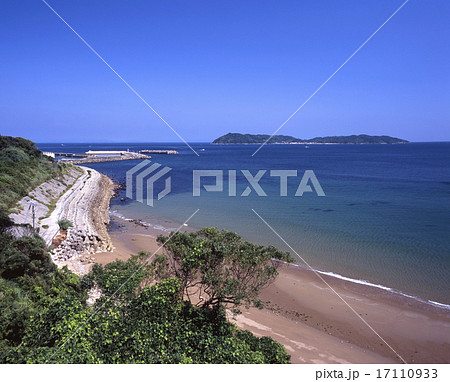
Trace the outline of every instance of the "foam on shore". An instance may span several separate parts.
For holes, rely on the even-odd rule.
[[[390,287],[380,284],[378,284],[362,279],[351,278],[331,271],[326,271],[307,267],[306,265],[295,263],[291,263],[290,266],[298,267],[307,270],[315,272],[319,274],[338,279],[351,283],[361,285],[368,287],[374,288],[400,296],[414,300],[416,302],[424,304],[447,311],[450,311],[450,305],[434,301],[421,298],[417,296],[411,295]],[[109,213],[110,215],[129,222],[136,222],[145,227],[169,233],[176,230],[175,228],[171,228],[165,227],[159,224],[154,224],[138,219],[127,218],[116,210],[112,211],[110,209]]]
[[[324,271],[315,269],[311,269],[301,264],[292,263],[288,265],[312,271],[322,275],[324,275],[342,280],[348,282],[352,283],[366,286],[379,289],[402,296],[408,298],[412,299],[420,303],[431,305],[435,307],[450,311],[450,305],[442,303],[437,302],[432,300],[428,300],[412,295],[403,292],[390,287],[385,286],[380,284],[376,284],[372,282],[362,279],[358,279],[352,278],[328,271]]]

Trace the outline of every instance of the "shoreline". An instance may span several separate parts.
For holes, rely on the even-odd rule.
[[[304,264],[295,262],[290,266],[298,267],[307,271],[313,271],[323,276],[335,278],[339,280],[343,280],[347,282],[378,289],[396,295],[413,300],[413,303],[424,304],[427,306],[445,310],[450,313],[450,304],[446,304],[441,302],[428,299],[410,294],[401,290],[371,281],[346,276],[332,271],[315,268],[310,269]],[[177,228],[168,228],[164,227],[159,224],[155,224],[138,219],[134,219],[128,218],[120,213],[110,210],[111,219],[119,219],[119,221],[129,222],[147,227],[151,230],[156,232],[155,235],[162,234],[168,234]],[[182,229],[186,230],[196,231],[201,228],[197,228],[190,226]],[[174,226],[179,226],[179,223],[173,222]]]
[[[298,267],[306,271],[315,272],[319,274],[325,278],[331,278],[363,286],[380,290],[380,293],[385,293],[388,295],[392,295],[392,298],[397,298],[412,299],[411,304],[416,304],[423,305],[429,309],[435,308],[439,310],[446,310],[450,315],[450,305],[438,302],[431,300],[427,300],[417,296],[411,295],[396,289],[380,284],[378,284],[362,279],[351,278],[331,271],[325,271],[317,269],[311,269],[301,264],[294,263],[289,265],[294,267]]]
[[[450,312],[446,309],[419,301],[413,298],[371,285],[357,283],[328,274],[320,274],[360,315],[360,318],[346,306],[312,271],[296,265],[283,265],[275,282],[261,292],[261,297],[267,307],[262,311],[252,308],[236,318],[237,325],[261,336],[268,335],[285,345],[294,363],[395,363],[401,361],[386,344],[390,345],[407,363],[450,363]],[[116,259],[125,260],[140,250],[144,250],[153,254],[158,248],[155,237],[159,234],[169,233],[112,215],[110,235],[115,248],[112,253],[100,253],[96,255],[96,263],[105,264]],[[386,342],[385,344],[364,322],[366,320]]]

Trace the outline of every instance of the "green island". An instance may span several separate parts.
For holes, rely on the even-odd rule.
[[[272,136],[264,134],[251,134],[229,133],[216,139],[211,143],[216,144],[261,144],[265,143],[270,144],[396,144],[409,143],[409,141],[389,136],[374,136],[362,134],[358,135],[317,137],[310,139],[301,139],[285,135],[274,135]]]

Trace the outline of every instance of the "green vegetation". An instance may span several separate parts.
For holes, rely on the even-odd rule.
[[[36,234],[16,238],[8,232],[12,223],[4,211],[0,211],[0,344],[0,351],[1,357],[0,361],[5,362],[6,350],[14,348],[20,345],[30,322],[31,317],[39,315],[53,299],[67,297],[85,299],[87,295],[83,290],[81,282],[77,276],[66,270],[58,270],[48,255],[44,240]]]
[[[373,136],[361,134],[362,135],[338,136],[318,137],[308,140],[307,139],[307,143],[323,143],[346,144],[387,144],[410,143],[406,140],[405,140],[388,136]]]
[[[270,135],[260,134],[247,134],[233,133],[229,133],[216,139],[211,143],[216,144],[261,144],[267,141],[270,137]],[[268,143],[274,144],[279,143],[298,143],[303,140],[295,138],[291,136],[281,135],[274,135]]]
[[[190,301],[201,307],[227,307],[237,311],[240,305],[261,307],[262,304],[258,297],[260,290],[274,280],[277,275],[277,269],[280,265],[280,261],[290,262],[294,261],[288,254],[280,251],[273,246],[266,247],[254,244],[244,240],[236,233],[225,231],[219,231],[215,228],[205,228],[195,233],[172,233],[169,238],[162,236],[158,236],[158,241],[161,245],[165,244],[166,254],[156,256],[152,264],[157,279],[163,279],[175,277],[181,281],[180,292]]]
[[[16,202],[26,195],[33,189],[43,182],[55,177],[63,175],[67,170],[68,166],[56,163],[53,159],[43,155],[35,146],[33,142],[22,138],[16,138],[0,135],[0,209],[7,210],[13,208]]]
[[[43,241],[39,236],[15,238],[7,232],[12,223],[5,214],[0,214],[0,359],[1,363],[289,363],[290,357],[284,347],[269,337],[256,338],[250,331],[241,330],[227,320],[225,308],[228,303],[237,308],[241,303],[257,302],[257,289],[275,278],[276,270],[269,256],[273,255],[289,260],[288,256],[271,248],[260,247],[246,242],[233,233],[206,228],[196,234],[172,234],[166,254],[147,264],[149,255],[143,252],[127,261],[116,261],[105,266],[95,265],[91,273],[81,278],[66,269],[60,270],[51,262]],[[196,306],[186,298],[195,277],[199,277],[209,301]],[[87,302],[88,292],[93,287],[101,290],[101,296],[90,306]],[[251,281],[244,276],[244,272],[255,272]],[[167,263],[174,260],[174,269]],[[242,260],[237,257],[242,253]]]
[[[214,140],[212,144],[264,144],[270,137],[270,140],[266,143],[273,144],[306,143],[315,144],[387,144],[408,143],[408,141],[401,139],[388,136],[373,136],[361,134],[361,135],[340,136],[318,137],[311,139],[301,139],[290,136],[282,135],[274,135],[272,138],[270,135],[258,134],[257,135],[251,134],[229,133]]]
[[[66,230],[71,227],[73,227],[73,223],[68,220],[64,219],[58,221],[58,224],[61,230]]]

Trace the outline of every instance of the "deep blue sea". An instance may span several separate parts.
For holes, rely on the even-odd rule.
[[[197,157],[186,145],[176,143],[128,143],[120,144],[37,144],[42,151],[83,153],[88,150],[110,150],[173,149],[179,151],[181,155],[152,155],[151,161],[171,168],[171,192],[151,207],[131,199],[120,201],[126,191],[121,191],[119,197],[112,200],[111,212],[119,216],[143,220],[163,231],[178,228],[195,210],[200,209],[188,224],[192,227],[214,226],[235,231],[251,241],[263,244],[270,244],[285,250],[290,250],[251,209],[256,212],[313,267],[319,270],[386,287],[424,300],[450,305],[450,143],[416,143],[396,145],[308,145],[266,145],[254,157],[255,145],[214,145],[203,143],[191,144],[201,156]],[[193,170],[223,170],[223,191],[207,191],[202,186],[200,196],[193,197]],[[141,162],[133,160],[86,165],[107,174],[117,181],[124,182],[126,171]],[[305,170],[313,170],[326,196],[319,197],[314,191],[306,192],[301,196],[294,196]],[[258,183],[268,196],[258,196],[252,186],[248,196],[241,196],[249,183],[240,170],[248,170],[254,177],[260,169],[265,171]],[[270,176],[270,170],[297,170],[298,177],[290,176],[287,182],[287,196],[280,196],[280,177]],[[229,196],[229,170],[236,170],[236,196]],[[155,191],[164,189],[164,178],[155,183]],[[214,185],[215,178],[202,178],[201,184]],[[303,262],[293,254],[299,264]]]

